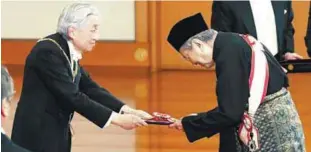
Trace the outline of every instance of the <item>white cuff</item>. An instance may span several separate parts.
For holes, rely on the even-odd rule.
[[[122,106],[119,112],[120,113],[117,113],[113,111],[111,115],[110,116],[110,117],[103,128],[104,128],[108,127],[111,123],[111,122],[114,118],[118,116],[118,114],[129,113],[133,110],[129,107],[130,106],[125,105],[123,106]]]
[[[133,109],[126,105],[122,106],[119,112],[119,114],[130,113],[134,110]]]
[[[197,113],[192,113],[187,116],[197,116],[199,114]]]
[[[112,123],[111,122],[115,117],[117,117],[118,114],[117,113],[113,111],[111,115],[110,116],[110,117],[103,128],[109,127],[108,126]]]
[[[3,128],[1,126],[1,133],[4,134],[5,134],[5,132]]]

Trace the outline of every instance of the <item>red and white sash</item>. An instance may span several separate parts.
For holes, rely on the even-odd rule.
[[[239,127],[238,133],[241,140],[246,146],[248,146],[250,151],[255,151],[260,149],[259,138],[259,133],[257,129],[254,124],[254,117],[257,110],[260,105],[264,100],[263,100],[266,95],[268,85],[269,75],[269,69],[266,57],[264,53],[264,49],[261,43],[259,43],[256,39],[249,35],[239,35],[248,43],[252,50],[251,69],[249,80],[249,84],[250,96],[248,100],[248,111],[243,113],[242,121]]]

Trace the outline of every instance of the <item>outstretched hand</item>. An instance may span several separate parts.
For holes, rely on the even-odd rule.
[[[181,122],[181,118],[180,120],[176,120],[174,123],[169,125],[169,128],[174,129],[176,129],[180,131],[183,131],[183,127]]]
[[[154,117],[152,116],[148,113],[142,110],[134,110],[133,109],[132,114],[137,116],[141,118],[142,119],[146,120],[151,119]]]
[[[126,130],[131,130],[137,128],[137,127],[148,126],[148,125],[144,120],[137,116],[130,114],[116,114],[112,119],[112,124],[116,125]]]
[[[291,60],[297,60],[302,59],[304,58],[300,55],[296,53],[292,53],[288,52],[284,55],[285,60],[288,60],[286,61]]]
[[[120,110],[122,110],[124,114],[131,114],[139,117],[144,120],[152,119],[153,117],[153,116],[146,112],[142,110],[140,110],[134,109],[126,105]]]

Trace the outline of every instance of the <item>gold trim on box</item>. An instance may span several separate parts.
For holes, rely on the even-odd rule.
[[[293,64],[289,64],[288,66],[288,70],[291,70],[291,72],[294,68]]]

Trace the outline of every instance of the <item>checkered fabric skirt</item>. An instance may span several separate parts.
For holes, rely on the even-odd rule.
[[[258,152],[305,152],[305,139],[303,131],[302,124],[293,101],[289,92],[284,88],[279,91],[266,97],[264,102],[257,110],[254,118],[255,124],[259,131],[260,137],[259,139],[260,149]],[[240,141],[237,132],[236,134],[237,152],[249,152],[248,148]]]

